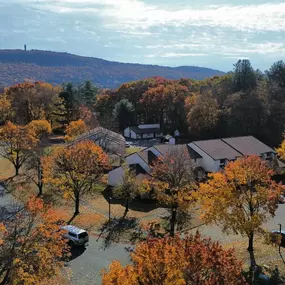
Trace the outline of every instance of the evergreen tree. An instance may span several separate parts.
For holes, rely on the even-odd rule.
[[[92,84],[92,82],[88,80],[89,81],[85,81],[84,85],[81,88],[81,95],[83,104],[89,107],[92,107],[94,104],[96,100],[96,97],[98,93],[98,88]]]
[[[285,88],[285,62],[281,61],[278,61],[271,66],[270,70],[266,72],[267,75],[270,81],[277,83],[280,88]]]
[[[120,131],[122,131],[133,121],[134,117],[135,110],[133,104],[129,101],[126,99],[122,99],[121,101],[116,104],[114,110],[113,109],[113,114],[115,118],[118,122]]]
[[[79,104],[77,100],[76,99],[76,89],[74,88],[72,83],[67,83],[69,84],[64,85],[62,90],[59,95],[59,96],[63,101],[64,110],[62,115],[63,119],[63,124],[70,124],[71,121],[75,121],[78,119],[79,115]]]
[[[233,85],[234,91],[238,92],[239,91],[243,91],[245,92],[251,90],[255,88],[257,84],[257,77],[255,72],[251,65],[250,61],[248,60],[239,60],[234,66],[233,81]]]

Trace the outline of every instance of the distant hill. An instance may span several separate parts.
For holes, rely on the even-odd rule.
[[[183,66],[174,68],[154,65],[147,65],[113,62],[97,58],[79,56],[65,53],[35,50],[28,51],[20,50],[0,50],[0,84],[7,86],[27,80],[36,80],[49,82],[55,84],[60,84],[67,82],[81,83],[85,80],[90,80],[103,87],[113,88],[119,86],[123,83],[140,79],[156,76],[164,77],[169,79],[190,78],[200,80],[205,78],[224,74],[223,72],[207,68],[191,66]]]

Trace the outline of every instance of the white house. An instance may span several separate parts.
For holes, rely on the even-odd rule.
[[[193,150],[199,154],[202,158],[200,161],[200,166],[204,168],[206,172],[219,172],[220,168],[224,167],[227,161],[234,160],[242,155],[224,142],[218,138],[213,140],[197,141],[191,142],[188,146]]]
[[[207,172],[217,172],[222,168],[230,161],[236,160],[238,158],[243,156],[254,155],[260,156],[263,159],[272,161],[276,156],[275,151],[271,148],[252,136],[244,136],[242,137],[236,137],[219,139],[200,141],[195,141],[190,143],[189,147],[194,150],[202,156],[201,165]]]
[[[163,133],[160,128],[160,124],[145,124],[147,125],[131,126],[129,127],[124,130],[124,136],[125,138],[138,139],[144,139],[159,138],[163,137]]]
[[[173,145],[169,144],[155,145],[139,152],[126,157],[125,167],[136,169],[136,174],[151,174],[151,166],[153,161],[159,157],[164,157],[166,154],[170,154],[178,150],[182,150],[185,154],[185,159],[190,158],[191,164],[198,179],[205,177],[205,173],[210,172],[219,172],[229,161],[233,161],[240,157],[250,155],[257,155],[266,160],[271,162],[275,160],[276,154],[274,150],[252,136],[246,136],[244,137],[239,137],[198,141],[194,141],[186,145]],[[109,173],[109,178],[108,182],[110,186],[115,186],[119,184],[124,174],[123,168],[117,168]],[[279,168],[285,168],[284,164],[277,160]]]
[[[185,155],[189,154],[188,158],[192,157],[191,158],[192,162],[194,168],[200,166],[199,159],[201,159],[200,155],[191,149],[186,145],[178,145],[165,144],[161,145],[156,145],[145,149],[139,152],[130,155],[126,157],[124,165],[113,170],[109,172],[108,179],[108,185],[113,186],[113,187],[118,186],[121,182],[124,176],[124,170],[128,168],[133,169],[136,171],[137,176],[141,174],[147,175],[151,175],[151,170],[152,172],[151,166],[153,162],[159,157],[163,157],[167,154],[171,154],[177,151],[184,151]]]

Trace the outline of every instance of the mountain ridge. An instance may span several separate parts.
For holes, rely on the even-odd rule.
[[[114,61],[110,61],[99,58],[76,55],[64,52],[60,52],[36,50],[2,49],[0,52],[0,83],[7,85],[15,84],[28,79],[46,81],[55,84],[61,84],[65,82],[81,83],[85,80],[90,80],[103,87],[115,88],[126,82],[132,81],[155,76],[161,76],[169,79],[190,78],[200,80],[209,77],[226,74],[224,72],[208,68],[195,66],[182,66],[174,67],[154,65],[149,65],[134,63],[123,63]]]

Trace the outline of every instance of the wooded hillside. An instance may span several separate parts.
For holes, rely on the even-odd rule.
[[[156,76],[161,76],[169,79],[190,78],[198,80],[217,75],[222,75],[224,72],[206,68],[190,66],[183,66],[175,68],[152,65],[147,65],[135,64],[112,62],[97,58],[85,57],[64,53],[34,50],[29,51],[17,50],[0,50],[0,84],[7,86],[19,83],[28,79],[34,81],[42,81],[49,82],[53,84],[60,84],[68,82],[76,83],[80,83],[86,80],[89,80],[98,85],[104,87],[112,88],[117,87],[126,82]]]

